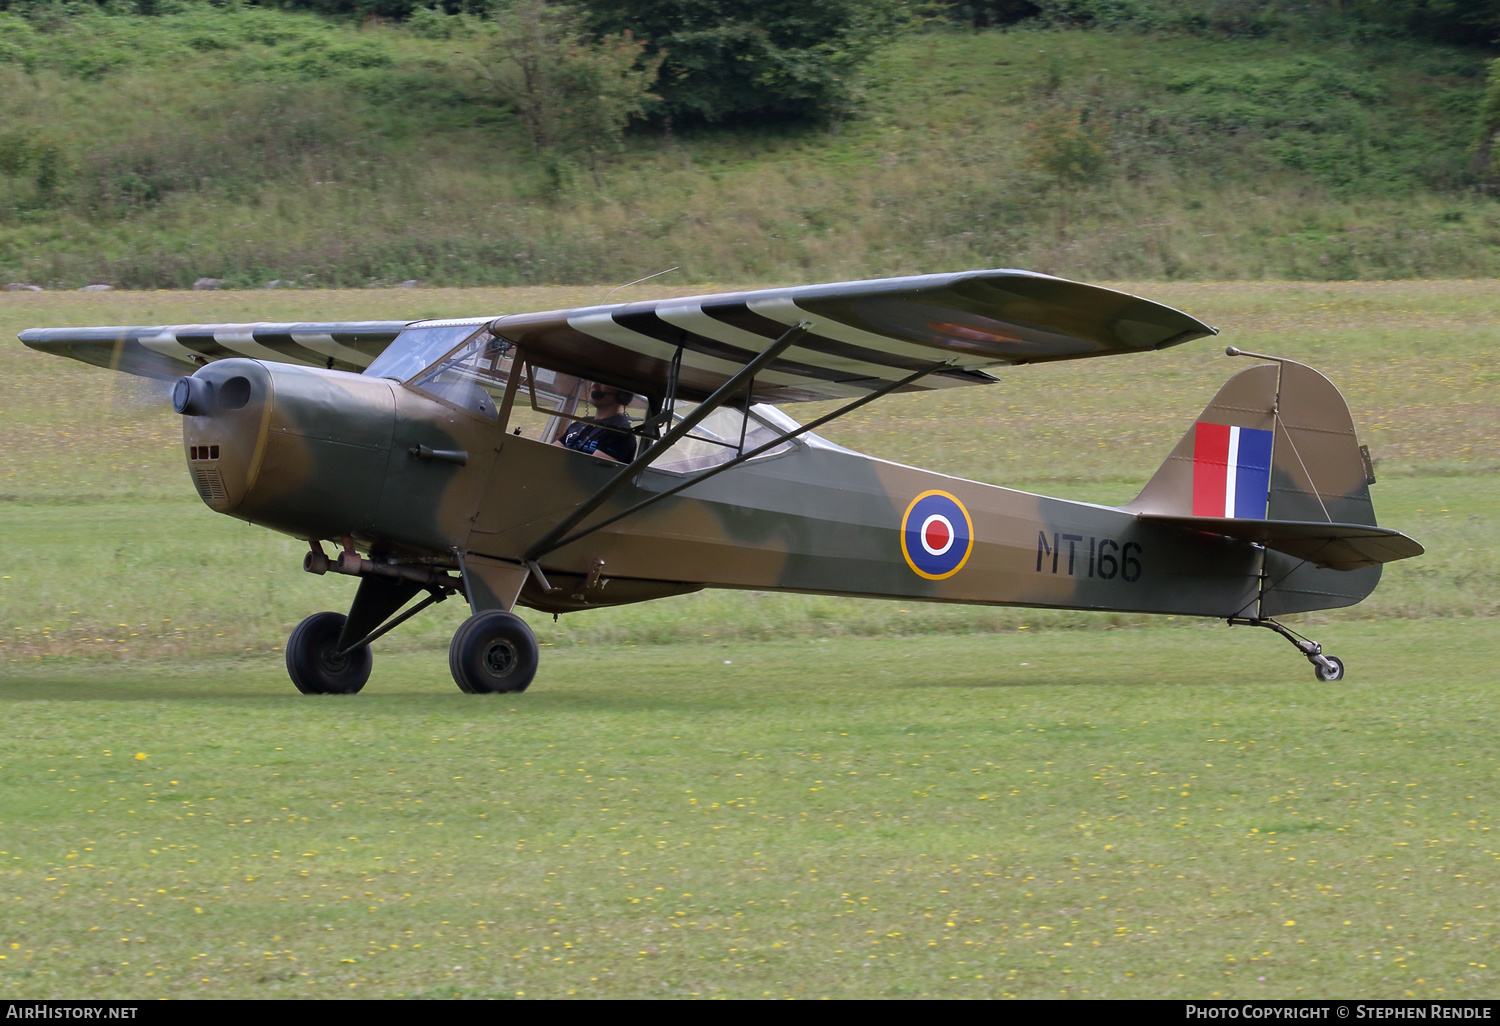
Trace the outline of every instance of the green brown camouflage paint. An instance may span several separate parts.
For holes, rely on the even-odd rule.
[[[526,579],[520,602],[555,611],[636,601],[708,586],[971,603],[1141,611],[1222,617],[1255,614],[1265,551],[1231,539],[1142,523],[1131,511],[1051,498],[940,475],[830,447],[798,445],[786,453],[750,462],[544,556],[540,564],[554,591]],[[620,469],[620,465],[505,432],[505,426],[384,379],[246,360],[223,360],[197,372],[220,387],[234,376],[250,380],[253,394],[243,408],[183,419],[185,448],[219,445],[223,498],[208,503],[217,510],[303,539],[351,539],[383,554],[456,566],[459,552],[518,572],[524,551]],[[974,545],[961,570],[938,581],[918,574],[901,552],[901,518],[915,496],[934,489],[954,496],[972,518]],[[646,470],[597,513],[601,519],[681,480],[665,470]],[[464,466],[412,456],[417,447],[468,453]],[[506,606],[508,586],[497,586],[487,601]]]

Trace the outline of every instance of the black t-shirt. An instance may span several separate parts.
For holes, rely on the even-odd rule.
[[[630,419],[625,413],[601,420],[598,424],[576,422],[569,426],[562,438],[563,445],[570,449],[590,454],[600,451],[624,463],[631,463],[635,457],[635,444],[633,436],[610,428],[622,428],[628,430],[630,426]]]

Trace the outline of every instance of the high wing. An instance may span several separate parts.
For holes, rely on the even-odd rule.
[[[1120,292],[1021,270],[986,270],[773,289],[504,316],[491,321],[490,331],[516,344],[529,357],[559,370],[659,395],[673,379],[673,362],[681,352],[676,394],[699,399],[710,394],[788,330],[802,324],[809,330],[755,378],[755,400],[776,403],[855,397],[877,391],[938,363],[942,367],[900,391],[994,382],[988,368],[1159,349],[1216,333],[1214,329],[1175,309]]]
[[[233,357],[248,357],[278,362],[312,365],[357,372],[368,366],[408,326],[406,321],[255,323],[29,329],[20,332],[21,342],[36,350],[135,375],[169,380],[192,372],[201,362]]]
[[[924,375],[897,390],[918,390],[995,381],[987,370],[1009,365],[1155,350],[1215,333],[1214,329],[1178,310],[1124,293],[1022,270],[983,270],[699,296],[470,319],[513,343],[535,364],[644,392],[702,399],[715,391],[789,330],[802,326],[803,334],[755,377],[753,392],[756,401],[787,402],[856,397],[887,388],[916,373]],[[372,321],[28,329],[19,336],[31,348],[134,374],[167,379],[189,372],[201,362],[236,356],[357,371],[367,368],[407,326],[406,322]]]

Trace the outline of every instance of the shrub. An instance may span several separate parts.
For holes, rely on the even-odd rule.
[[[726,122],[769,116],[803,118],[843,114],[853,106],[864,64],[882,46],[889,42],[907,18],[902,0],[826,0],[813,4],[800,0],[662,0],[645,6],[633,0],[587,0],[591,27],[599,34],[629,31],[666,55],[660,83],[664,114],[683,121]]]

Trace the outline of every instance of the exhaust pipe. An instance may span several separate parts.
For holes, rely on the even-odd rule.
[[[464,594],[462,578],[430,567],[380,563],[359,556],[356,552],[345,550],[332,560],[316,545],[304,557],[303,570],[320,576],[330,572],[356,577],[380,576],[411,581],[429,589],[440,589]]]

